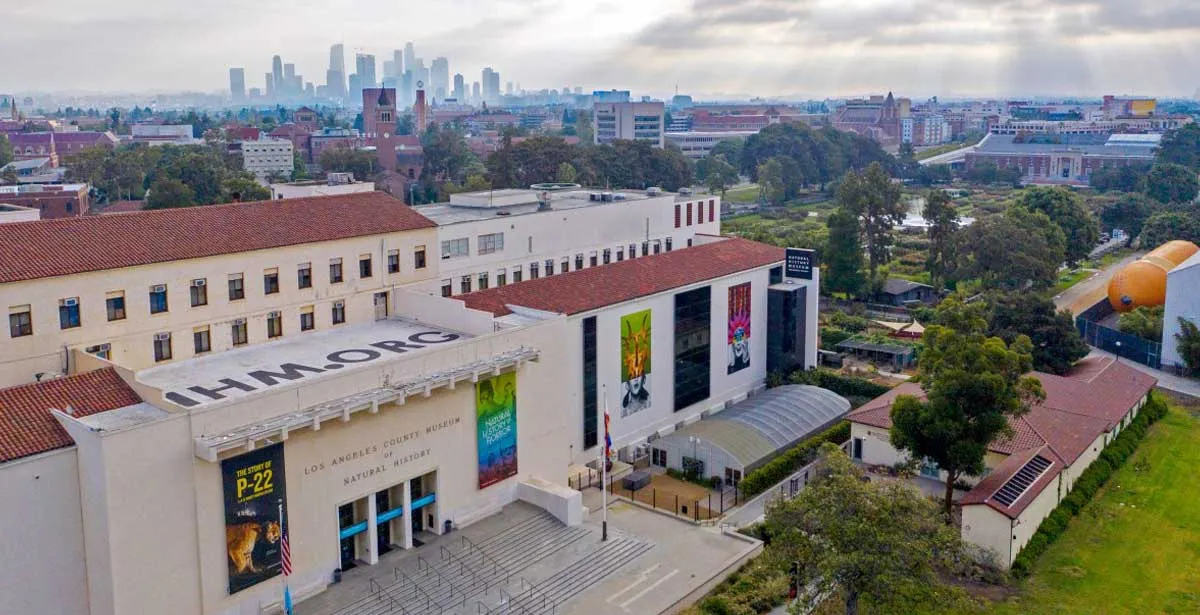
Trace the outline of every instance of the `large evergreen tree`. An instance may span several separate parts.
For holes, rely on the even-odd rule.
[[[1010,345],[1015,344],[1020,336],[1027,336],[1031,340],[1033,368],[1037,370],[1062,375],[1077,361],[1087,355],[1090,349],[1083,341],[1074,324],[1074,318],[1069,311],[1057,311],[1054,302],[1047,297],[1036,293],[1007,292],[995,294],[989,298],[988,335],[998,337]]]
[[[832,292],[841,292],[853,297],[862,293],[866,285],[866,278],[862,270],[863,252],[860,241],[859,220],[854,213],[840,207],[829,215],[826,221],[829,231],[827,247],[822,257],[826,264],[826,269],[823,281],[825,287]]]
[[[861,229],[868,256],[869,277],[874,278],[876,270],[890,259],[890,250],[893,228],[902,222],[906,213],[906,206],[901,200],[902,193],[899,185],[893,182],[885,169],[879,163],[872,163],[863,173],[851,171],[847,173],[837,190],[837,199],[840,207],[857,216],[861,221]]]
[[[1035,187],[1023,191],[1018,203],[1031,210],[1041,212],[1051,219],[1062,231],[1066,240],[1064,257],[1068,263],[1076,263],[1086,258],[1099,240],[1099,225],[1080,197],[1068,189],[1060,187]]]
[[[958,264],[960,236],[959,217],[951,199],[944,190],[931,190],[926,197],[926,201],[922,214],[928,226],[927,233],[929,244],[926,263],[934,287],[940,289],[951,275],[956,271]]]

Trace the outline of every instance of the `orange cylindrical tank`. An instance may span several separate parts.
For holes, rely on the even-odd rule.
[[[1174,240],[1160,246],[1137,261],[1128,265],[1117,272],[1109,282],[1108,295],[1110,304],[1117,312],[1127,312],[1138,307],[1163,305],[1165,300],[1167,277],[1168,272],[1200,250],[1196,244],[1188,241]]]

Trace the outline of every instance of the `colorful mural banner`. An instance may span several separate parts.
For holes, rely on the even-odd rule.
[[[284,455],[283,443],[279,443],[221,461],[221,470],[223,482],[229,594],[233,594],[281,574],[282,560],[280,540],[284,521],[281,517],[286,497]]]
[[[649,388],[649,377],[651,373],[651,310],[647,309],[621,317],[621,416],[625,417],[649,408],[651,404],[651,392]]]
[[[732,374],[750,367],[751,311],[751,282],[746,282],[728,288],[728,357],[727,374]]]
[[[479,381],[476,385],[477,446],[478,456],[478,486],[482,489],[516,475],[518,470],[517,449],[516,373],[510,372]]]

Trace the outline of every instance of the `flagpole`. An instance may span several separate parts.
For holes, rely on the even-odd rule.
[[[601,482],[602,500],[602,541],[607,541],[607,469],[609,450],[608,413],[607,394],[606,385],[602,385],[603,396],[604,414],[603,418],[604,424],[604,442],[602,448],[600,463],[602,478]]]
[[[293,615],[293,608],[288,579],[291,565],[290,560],[290,546],[288,543],[289,539],[283,513],[283,500],[280,498],[278,506],[282,543],[280,547],[281,549],[281,571],[283,576],[284,584],[282,611],[284,615]]]

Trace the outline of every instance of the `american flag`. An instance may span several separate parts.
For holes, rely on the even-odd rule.
[[[290,592],[290,587],[287,582],[287,577],[292,573],[292,569],[290,549],[287,526],[284,519],[282,501],[279,508],[279,519],[281,531],[281,556],[282,572],[284,579],[283,609],[285,615],[293,615],[293,604]]]
[[[281,546],[282,568],[282,574],[285,576],[289,576],[292,572],[290,549],[287,529],[286,526],[281,524]]]

